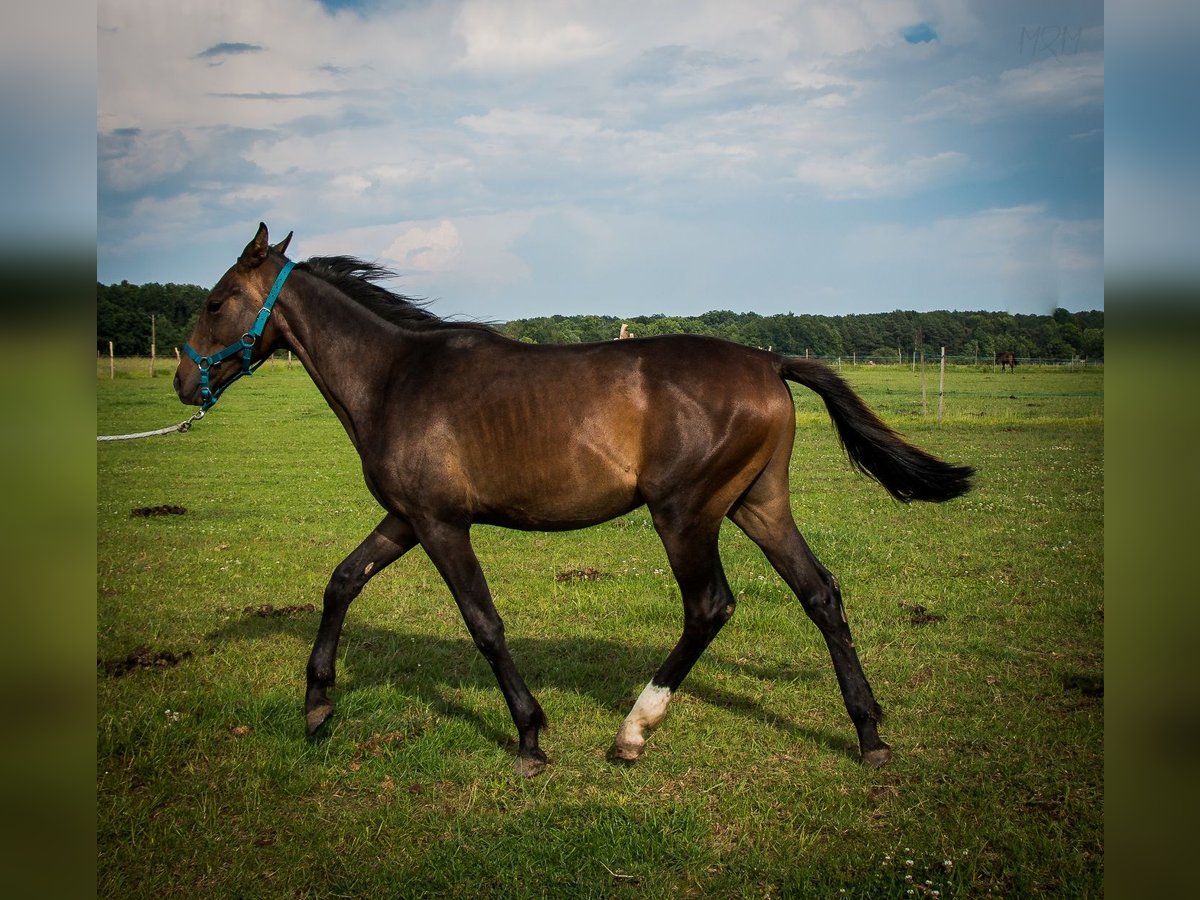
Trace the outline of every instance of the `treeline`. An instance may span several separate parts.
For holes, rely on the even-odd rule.
[[[1104,315],[1102,311],[1072,313],[1060,308],[1051,315],[1029,315],[1000,312],[899,312],[830,316],[789,313],[769,316],[718,310],[694,317],[654,315],[623,319],[596,315],[554,316],[509,321],[503,331],[515,338],[541,344],[597,341],[617,338],[624,323],[635,337],[680,333],[711,335],[788,354],[832,357],[853,355],[889,359],[918,350],[934,356],[945,346],[947,355],[991,357],[996,351],[1011,351],[1021,358],[1102,358],[1104,353]]]
[[[162,284],[154,283],[135,285],[124,282],[111,285],[97,284],[97,348],[104,353],[108,353],[108,342],[113,341],[115,354],[123,356],[148,355],[150,350],[152,321],[159,355],[171,355],[175,347],[183,348],[201,305],[207,296],[208,290],[194,285]]]
[[[617,338],[624,323],[636,337],[681,333],[710,335],[794,355],[879,357],[889,359],[921,349],[933,356],[944,346],[948,355],[990,357],[997,351],[1013,351],[1019,358],[1103,358],[1104,349],[1104,312],[1098,311],[1073,313],[1060,308],[1051,315],[1026,315],[997,312],[904,312],[831,316],[788,313],[768,316],[717,310],[693,317],[654,315],[623,319],[598,315],[555,316],[512,320],[500,328],[512,338],[541,344],[603,341]],[[184,343],[208,290],[197,286],[153,283],[138,286],[123,282],[112,285],[97,284],[97,347],[104,353],[110,340],[118,356],[146,355],[149,351],[153,314],[159,353],[165,356]]]

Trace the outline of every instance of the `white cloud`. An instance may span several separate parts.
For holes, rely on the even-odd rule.
[[[593,138],[602,129],[596,120],[575,116],[558,115],[529,109],[501,109],[497,108],[480,115],[463,116],[459,121],[472,130],[489,136],[522,138],[529,137],[556,141],[561,140]]]
[[[182,0],[167,7],[144,0],[102,0],[97,9],[97,112],[102,131],[131,126],[147,129],[222,127],[273,128],[302,116],[318,115],[342,108],[351,98],[361,102],[382,91],[392,93],[396,85],[419,83],[430,73],[446,72],[452,55],[448,18],[454,4],[436,3],[377,10],[368,18],[353,13],[331,16],[314,0],[257,0],[253,3],[215,6],[201,0]],[[219,56],[220,66],[201,54],[213,47],[245,43],[262,47],[260,51]]]
[[[353,228],[313,235],[297,235],[297,254],[308,256],[347,254],[377,261],[392,269],[402,278],[404,291],[419,290],[442,292],[451,284],[465,285],[465,289],[519,283],[529,277],[529,268],[513,247],[529,230],[539,214],[536,210],[517,213],[469,216],[454,219],[407,221]]]
[[[1103,223],[1096,219],[1071,220],[1050,215],[1041,204],[982,210],[972,215],[940,218],[926,225],[881,224],[859,227],[848,236],[846,254],[862,266],[886,271],[893,280],[914,296],[927,294],[956,297],[955,308],[972,309],[1005,307],[1013,311],[1045,313],[1066,302],[1096,308],[1102,305],[1102,257]]]
[[[459,64],[466,69],[492,71],[547,68],[594,58],[605,52],[609,38],[592,23],[582,21],[587,9],[568,3],[498,2],[494,0],[469,0],[461,5],[453,29],[466,48]]]
[[[818,96],[809,102],[809,105],[823,109],[833,109],[846,106],[850,101],[850,96],[844,93],[833,91]]]
[[[371,185],[371,181],[361,175],[353,173],[337,175],[333,181],[333,186],[342,192],[358,195],[363,194]]]
[[[101,157],[97,163],[102,185],[118,191],[131,191],[151,185],[165,177],[182,172],[195,154],[195,148],[184,134],[178,131],[148,133],[135,131],[128,134],[112,136],[107,140],[107,153],[104,141],[101,145]]]
[[[1097,219],[1086,220],[1058,220],[1052,232],[1051,254],[1055,264],[1062,272],[1096,272],[1103,264],[1103,247],[1104,221]]]
[[[452,268],[461,249],[460,235],[452,222],[444,220],[428,227],[418,226],[410,228],[398,237],[382,251],[384,261],[397,265],[401,270],[426,273],[445,272]]]
[[[1098,52],[1086,52],[1070,56],[1045,58],[1021,67],[1007,70],[994,77],[973,76],[929,91],[917,102],[918,112],[909,117],[909,122],[916,123],[943,118],[958,119],[978,123],[1008,115],[1050,110],[1065,111],[1101,107],[1103,103],[1103,55]]]
[[[896,161],[884,159],[881,148],[869,148],[838,155],[831,154],[811,156],[800,161],[793,172],[797,180],[817,188],[827,197],[835,199],[857,199],[869,197],[906,195],[962,172],[969,159],[964,153],[948,151]]]

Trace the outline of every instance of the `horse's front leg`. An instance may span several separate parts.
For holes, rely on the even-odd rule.
[[[506,701],[518,733],[518,758],[514,768],[518,775],[533,777],[544,769],[549,761],[538,743],[539,730],[547,726],[545,714],[518,672],[505,641],[503,623],[495,607],[482,571],[471,545],[468,529],[441,523],[432,523],[419,529],[421,544],[449,587],[476,645],[493,670]]]
[[[307,668],[307,687],[305,703],[305,714],[308,733],[313,734],[333,713],[334,705],[328,697],[328,689],[335,683],[335,657],[346,614],[350,604],[370,579],[416,544],[415,534],[407,522],[389,514],[375,529],[334,571],[325,590],[321,622]]]

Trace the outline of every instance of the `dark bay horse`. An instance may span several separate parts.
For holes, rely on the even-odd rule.
[[[1010,372],[1015,372],[1016,359],[1015,354],[1011,351],[998,351],[995,355],[995,362],[1001,365],[1002,373],[1006,366]]]
[[[684,610],[683,635],[640,695],[615,737],[613,758],[634,761],[690,669],[734,611],[735,603],[718,554],[718,530],[727,516],[758,545],[824,635],[865,764],[882,767],[892,754],[876,729],[882,715],[857,657],[836,578],[818,562],[795,526],[789,504],[788,470],[796,426],[789,380],[811,389],[823,399],[852,465],[876,479],[898,500],[948,501],[968,491],[972,468],[950,465],[909,444],[880,420],[835,372],[814,360],[786,357],[711,338],[678,336],[567,346],[535,346],[512,341],[487,326],[443,321],[417,304],[373,283],[389,273],[372,264],[346,257],[314,258],[295,265],[284,256],[289,238],[272,247],[264,224],[207,297],[174,380],[182,401],[209,406],[226,386],[278,347],[296,353],[360,453],[366,485],[386,512],[381,522],[334,571],[324,594],[323,614],[307,668],[306,723],[311,735],[331,716],[336,651],[348,606],[373,576],[420,543],[448,586],[474,641],[493,670],[519,733],[517,772],[534,776],[548,761],[537,740],[547,720],[509,654],[503,627],[469,538],[473,522],[537,531],[583,528],[647,506],[681,592]]]

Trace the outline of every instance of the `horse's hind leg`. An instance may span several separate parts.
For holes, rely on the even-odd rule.
[[[648,733],[659,724],[665,716],[669,701],[699,657],[734,612],[735,600],[725,577],[718,554],[719,519],[708,528],[692,522],[687,529],[668,524],[662,515],[655,514],[654,519],[682,594],[684,613],[684,624],[682,636],[667,658],[640,695],[618,731],[611,753],[617,760],[634,761],[642,755]]]
[[[829,650],[846,708],[857,730],[862,761],[873,768],[883,767],[891,757],[890,747],[878,736],[877,726],[882,717],[882,711],[875,699],[856,652],[837,580],[814,556],[796,527],[787,500],[786,477],[780,490],[777,475],[771,490],[771,473],[765,473],[745,499],[731,511],[730,517],[762,550],[772,565],[800,600],[806,613],[821,631]]]
[[[416,539],[408,523],[389,514],[376,528],[334,571],[324,593],[322,618],[307,668],[307,684],[305,711],[308,734],[313,734],[332,714],[334,707],[327,690],[335,683],[335,657],[348,606],[372,577],[415,545]]]

